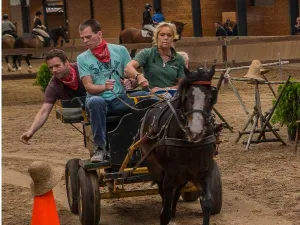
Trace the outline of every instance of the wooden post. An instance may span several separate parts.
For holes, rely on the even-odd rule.
[[[267,119],[258,138],[258,141],[263,135],[265,130],[268,125],[273,113],[274,113],[276,106],[277,108],[278,103],[282,96],[288,84],[291,77],[291,75],[289,75],[289,76],[279,95],[273,107],[270,112],[270,114],[269,114]]]

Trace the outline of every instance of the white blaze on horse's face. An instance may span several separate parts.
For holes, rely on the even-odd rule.
[[[205,119],[202,113],[198,112],[195,112],[191,114],[192,118],[193,119],[188,121],[188,126],[193,135],[193,139],[196,139],[199,135],[203,134],[204,128],[204,123]],[[206,95],[202,92],[200,88],[194,87],[193,88],[193,93],[192,91],[194,98],[193,109],[191,110],[200,110],[204,111],[205,101]]]

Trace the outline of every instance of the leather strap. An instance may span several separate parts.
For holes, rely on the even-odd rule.
[[[198,142],[190,142],[185,139],[166,138],[163,138],[162,141],[159,142],[159,145],[173,146],[178,147],[188,148],[199,147],[204,145],[213,144],[211,143],[216,143],[216,139],[215,135],[211,135],[202,139]]]

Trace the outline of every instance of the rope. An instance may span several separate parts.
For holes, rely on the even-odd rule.
[[[135,111],[143,111],[153,107],[158,104],[165,100],[166,100],[168,99],[163,97],[159,95],[158,95],[155,93],[153,93],[153,95],[161,99],[164,99],[162,100],[161,100],[145,108],[141,109],[138,108],[130,105],[119,97],[113,90],[111,90],[115,97],[119,100],[125,105],[131,109]],[[147,86],[148,90],[150,90],[149,87],[148,88]]]

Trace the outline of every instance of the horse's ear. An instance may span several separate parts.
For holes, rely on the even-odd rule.
[[[191,73],[189,69],[184,66],[184,72],[186,76],[190,74]]]
[[[208,73],[210,78],[212,78],[215,73],[215,65],[213,65],[210,69],[209,73]]]

